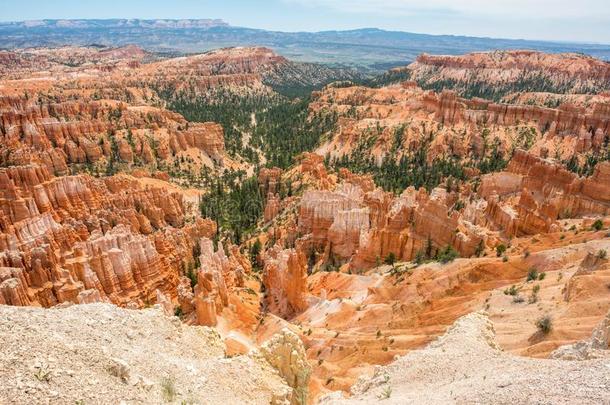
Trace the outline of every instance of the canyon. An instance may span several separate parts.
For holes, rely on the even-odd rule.
[[[610,271],[610,104],[608,63],[587,56],[503,50],[455,57],[423,55],[404,69],[406,77],[371,87],[351,70],[293,62],[264,47],[218,49],[202,54],[172,57],[135,47],[71,47],[18,49],[0,53],[0,337],[10,353],[3,370],[3,401],[25,403],[41,396],[51,401],[119,402],[127,397],[146,402],[353,403],[421,401],[489,401],[497,386],[513,376],[555,386],[550,398],[571,397],[585,403],[603,402],[610,386],[599,377],[609,353]],[[269,106],[293,106],[304,99],[307,103],[299,133],[282,135],[291,148],[271,150],[256,130],[283,126]],[[512,389],[501,392],[503,401],[521,401],[542,393]],[[276,154],[290,155],[281,168],[265,163]],[[501,89],[486,99],[473,93],[473,82],[481,89]],[[580,377],[567,384],[562,372],[578,368]],[[485,379],[492,370],[506,370],[506,378]],[[449,386],[430,379],[441,369]],[[585,380],[598,384],[579,393],[577,388]],[[302,142],[305,135],[315,137],[312,149]],[[461,374],[475,375],[472,390]],[[254,223],[236,233],[233,224]],[[188,120],[186,114],[217,119]],[[230,104],[237,118],[225,115]],[[290,97],[315,88],[309,96]],[[288,109],[287,120],[300,119]],[[329,125],[308,125],[323,119]],[[423,397],[434,386],[434,397]]]

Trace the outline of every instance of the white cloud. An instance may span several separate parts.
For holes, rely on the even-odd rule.
[[[296,3],[312,7],[327,7],[345,12],[395,16],[400,15],[409,16],[418,15],[424,13],[441,13],[489,16],[508,18],[530,18],[534,19],[543,18],[569,19],[590,17],[598,19],[610,16],[610,3],[606,0],[467,0],[366,0],[282,0],[287,3]]]

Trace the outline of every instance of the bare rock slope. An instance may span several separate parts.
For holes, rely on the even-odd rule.
[[[176,318],[165,317],[159,309],[127,310],[106,304],[91,304],[52,309],[26,308],[0,306],[0,345],[2,352],[0,359],[0,403],[25,404],[38,403],[42,397],[49,403],[63,404],[74,403],[98,404],[105,403],[199,403],[290,404],[293,391],[260,353],[225,359],[224,346],[220,337],[212,328],[186,326]]]
[[[334,393],[323,398],[321,404],[362,404],[380,401],[386,404],[427,403],[529,403],[550,404],[568,403],[591,404],[609,403],[610,399],[610,358],[582,361],[535,359],[515,356],[501,351],[496,343],[493,325],[484,313],[473,313],[459,319],[443,336],[422,350],[414,351],[385,367],[378,367],[373,377],[362,379],[352,389],[353,396],[346,400],[340,393]]]

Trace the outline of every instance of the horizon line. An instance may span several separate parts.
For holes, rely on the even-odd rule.
[[[117,20],[136,21],[218,21],[223,23],[232,28],[240,28],[271,32],[275,32],[289,34],[295,34],[304,33],[315,34],[329,32],[344,32],[370,30],[377,30],[382,32],[412,34],[416,35],[440,37],[456,37],[484,39],[529,42],[538,42],[558,44],[591,45],[596,46],[610,46],[610,43],[569,40],[534,39],[487,36],[480,36],[460,34],[440,34],[397,30],[374,27],[364,27],[344,29],[329,29],[313,31],[307,31],[303,30],[295,31],[285,31],[277,29],[269,29],[235,25],[222,18],[129,18],[123,17],[101,18],[52,18],[17,20],[4,20],[0,18],[0,24],[9,23],[22,23],[42,21],[113,21]],[[27,28],[36,28],[34,27],[24,27]]]

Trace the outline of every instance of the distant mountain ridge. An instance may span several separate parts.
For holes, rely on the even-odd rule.
[[[421,53],[456,55],[472,52],[500,49],[529,49],[552,53],[567,52],[584,53],[603,60],[610,60],[610,45],[550,42],[544,41],[501,39],[443,35],[432,35],[368,28],[344,31],[298,32],[283,32],[232,26],[222,20],[209,19],[170,20],[112,19],[108,20],[49,20],[0,23],[0,42],[2,48],[49,47],[68,45],[84,45],[97,44],[115,47],[134,44],[151,51],[162,52],[198,53],[217,48],[236,46],[266,46],[284,56],[297,61],[322,63],[334,65],[349,65],[376,71],[381,71],[413,61]]]
[[[217,26],[228,26],[229,24],[220,19],[44,19],[42,20],[30,20],[15,22],[0,22],[0,27],[31,28],[97,28],[101,27],[108,28],[121,28],[125,27],[134,28],[209,28]]]

